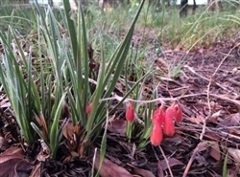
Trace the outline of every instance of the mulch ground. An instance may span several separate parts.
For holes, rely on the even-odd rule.
[[[171,50],[163,47],[161,55],[153,54],[154,66],[160,70],[169,70],[170,64],[182,62],[180,72],[173,78],[167,76],[159,76],[157,85],[159,96],[165,98],[177,98],[183,108],[184,118],[183,122],[177,124],[176,135],[172,138],[165,138],[160,147],[147,146],[144,150],[137,150],[133,143],[128,143],[124,137],[119,135],[121,122],[117,127],[110,127],[108,137],[108,143],[106,156],[108,160],[104,161],[103,165],[104,171],[111,171],[101,176],[124,177],[136,176],[161,177],[165,176],[214,177],[221,177],[225,164],[229,177],[240,176],[240,152],[239,148],[240,144],[240,34],[236,34],[232,39],[225,39],[214,44],[207,48],[201,47],[189,52],[181,50]],[[16,171],[8,175],[29,176],[30,172],[34,176],[42,175],[43,176],[90,176],[92,168],[91,159],[76,159],[71,162],[66,163],[58,161],[47,161],[43,163],[39,163],[35,160],[31,161],[25,161],[21,151],[17,148],[15,151],[11,150],[9,155],[13,154],[18,155],[14,162],[0,161],[0,175],[6,169]],[[0,152],[4,152],[10,147],[21,147],[19,143],[11,144],[11,141],[15,141],[16,136],[16,123],[12,122],[12,116],[10,111],[6,107],[5,98],[3,95],[0,105],[4,105],[0,110],[1,114],[0,125]],[[101,141],[96,141],[96,147],[100,146]],[[10,168],[11,164],[15,164]],[[35,170],[34,174],[31,172]]]

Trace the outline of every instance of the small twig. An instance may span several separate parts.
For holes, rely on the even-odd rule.
[[[191,67],[187,65],[185,65],[184,68],[186,68],[191,72],[202,79],[206,81],[210,82],[210,79],[198,73]],[[219,87],[228,92],[230,92],[230,91],[228,88],[224,87],[220,84],[214,81],[215,84]],[[231,90],[232,92],[233,90],[234,89]]]
[[[208,115],[203,122],[203,126],[201,135],[200,136],[200,140],[202,140],[204,136],[206,129],[207,120],[208,120],[210,116],[211,118],[212,111],[210,101],[210,91],[211,85],[215,76],[219,70],[220,68],[223,64],[227,58],[233,50],[234,49],[239,45],[240,45],[240,43],[239,43],[232,48],[230,50],[226,56],[222,59],[217,68],[216,68],[209,81],[209,83],[207,87],[207,94],[208,110],[209,111]]]
[[[232,138],[236,140],[240,141],[240,137],[236,135],[226,132],[220,130],[216,130],[214,131],[210,129],[207,131],[212,132],[216,132],[216,131],[222,136],[229,137],[227,138]],[[232,128],[233,130],[233,127]]]
[[[210,80],[206,77],[198,73],[191,67],[187,65],[185,65],[184,68],[188,69],[190,72],[196,75],[202,79],[208,81]]]
[[[163,156],[169,171],[171,177],[174,177],[170,166],[169,163],[168,159],[165,154],[162,148],[161,147],[160,145],[159,148]]]
[[[158,98],[150,100],[138,100],[130,99],[126,99],[126,101],[132,101],[132,102],[145,104],[157,102],[173,101],[174,101],[184,98],[198,96],[203,95],[201,94],[188,94],[190,95],[185,95],[173,98]],[[114,97],[106,98],[101,99],[100,102],[105,101],[115,100],[122,101],[120,100],[124,97],[121,97],[115,94]]]
[[[176,84],[177,85],[181,86],[182,84],[175,80],[171,78],[167,77],[159,77],[160,80],[165,81],[172,82]]]
[[[240,82],[237,81],[231,78],[230,78],[227,80],[234,84],[240,87]]]
[[[175,101],[177,101],[181,99],[193,97],[202,96],[207,96],[207,93],[198,93],[196,94],[192,94],[184,95],[176,97],[170,98],[158,98],[150,100],[137,100],[131,99],[129,98],[124,101],[126,102],[131,101],[137,103],[145,104],[157,102]],[[229,98],[225,96],[221,95],[211,94],[210,92],[209,96],[226,101],[227,101],[236,105],[239,107],[240,107],[240,101]],[[100,99],[100,102],[115,100],[121,101],[124,98],[115,94],[114,94],[113,97],[106,98]]]
[[[223,95],[210,94],[210,96],[214,97],[218,99],[220,99],[226,101],[227,101],[236,105],[240,108],[240,101],[232,99],[233,98],[229,98]]]
[[[211,81],[210,81],[207,87],[207,97],[208,111],[209,109],[208,115],[203,121],[203,126],[202,131],[199,138],[200,140],[201,142],[203,138],[206,130],[207,120],[211,117],[212,113],[212,111],[210,101],[210,93]]]
[[[201,144],[202,146],[202,143],[199,143],[196,148],[195,148],[191,157],[190,160],[189,160],[187,165],[185,169],[182,177],[186,177],[189,171],[192,164],[197,153],[199,150]]]

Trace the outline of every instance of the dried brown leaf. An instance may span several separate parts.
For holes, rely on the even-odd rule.
[[[11,106],[11,105],[8,98],[5,98],[1,100],[0,104],[0,108],[7,108]]]
[[[36,165],[34,167],[29,177],[40,177],[41,176],[42,168],[42,163],[41,162]]]
[[[64,126],[63,129],[63,133],[64,137],[70,141],[71,140],[73,140],[75,135],[79,135],[80,131],[80,127],[79,124],[75,125],[73,125],[72,121],[68,121]]]
[[[206,132],[204,136],[204,137],[208,139],[216,142],[221,141],[221,137],[217,134],[214,132]]]
[[[213,113],[209,119],[208,120],[209,122],[213,122],[213,123],[217,122],[217,120],[222,114],[222,110],[220,110],[218,111]]]
[[[108,127],[108,129],[110,132],[119,134],[124,135],[126,131],[126,121],[122,119],[115,119],[111,121]]]
[[[8,149],[1,154],[0,155],[0,164],[5,162],[6,161],[7,161],[14,158],[22,158],[23,156],[23,152],[21,148],[17,147],[12,147]]]
[[[109,160],[105,158],[102,164],[101,169],[99,169],[100,167],[100,158],[98,154],[96,157],[95,163],[94,164],[96,169],[99,170],[99,173],[101,177],[132,177],[134,176],[130,174],[127,170],[122,167],[115,164]]]
[[[199,115],[195,117],[191,117],[187,119],[192,123],[198,124],[202,124],[204,119],[204,117],[200,115]]]
[[[36,113],[35,115],[35,119],[37,122],[40,129],[43,134],[44,137],[47,137],[48,135],[48,128],[46,123],[46,119],[45,119],[43,114],[37,115]]]
[[[199,152],[205,151],[209,146],[209,142],[207,141],[203,141],[199,143],[197,147],[198,147],[197,150]]]
[[[0,176],[3,177],[10,177],[21,176],[25,176],[31,172],[32,168],[32,164],[25,160],[26,159],[20,158],[14,158],[13,156],[13,158],[6,161],[0,164]]]
[[[30,172],[32,168],[32,164],[30,163],[26,160],[24,158],[22,149],[18,147],[12,147],[8,149],[1,154],[0,155],[0,175],[1,177],[5,177],[19,176],[26,176]]]
[[[228,175],[227,173],[228,177],[237,177],[239,174],[239,168],[240,170],[239,165],[235,165],[237,166],[233,166],[233,167],[228,169]]]
[[[237,114],[232,114],[229,116],[224,117],[224,119],[220,119],[220,121],[219,126],[224,127],[235,126],[239,126],[240,124],[240,113],[235,113]]]
[[[175,158],[169,158],[168,161],[170,167],[181,165],[185,165],[183,163]],[[161,171],[162,169],[163,171],[167,169],[168,167],[167,166],[167,162],[164,160],[162,160],[158,162],[158,167],[161,167]]]
[[[210,148],[210,153],[211,157],[212,157],[217,161],[221,160],[221,151],[218,143],[216,142],[211,142],[209,145],[211,149]]]
[[[4,151],[8,148],[9,148],[10,145],[9,144],[6,138],[5,138],[1,136],[0,137],[0,151]]]
[[[155,176],[151,171],[139,168],[135,167],[133,167],[133,171],[134,173],[142,176],[143,177],[155,177]]]
[[[158,177],[164,177],[164,174],[162,166],[161,167],[160,163],[158,163]]]
[[[234,162],[240,163],[240,150],[238,149],[232,148],[228,148],[228,151],[229,155],[233,156],[231,157],[236,161]]]

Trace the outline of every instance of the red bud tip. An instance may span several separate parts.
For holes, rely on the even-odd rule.
[[[181,107],[177,104],[175,105],[174,106],[176,111],[175,120],[177,122],[181,122],[182,120],[182,111]]]
[[[153,124],[159,124],[161,126],[165,125],[164,124],[165,118],[165,114],[163,106],[160,106],[159,108],[154,111],[152,119]]]
[[[134,106],[133,102],[129,101],[127,104],[125,115],[126,120],[130,122],[132,122],[133,121],[135,117],[135,113]]]
[[[86,108],[86,114],[89,115],[92,109],[93,103],[89,103]]]
[[[154,124],[153,127],[150,138],[150,141],[153,146],[157,146],[160,145],[163,139],[163,135],[161,126],[158,124]]]
[[[167,108],[165,118],[165,122],[163,130],[164,134],[168,136],[173,136],[175,133],[175,129],[174,122],[173,120],[176,114],[176,111],[174,107],[171,106]]]

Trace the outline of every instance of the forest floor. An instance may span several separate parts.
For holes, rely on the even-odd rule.
[[[120,120],[112,121],[108,128],[106,152],[106,158],[103,162],[100,172],[102,177],[131,177],[135,176],[148,177],[162,177],[166,176],[177,177],[220,177],[225,175],[229,177],[236,177],[240,175],[240,152],[239,148],[240,144],[240,33],[233,34],[231,38],[222,39],[206,47],[202,46],[196,47],[189,51],[187,51],[179,46],[173,49],[167,43],[162,45],[160,54],[156,52],[155,43],[156,36],[153,30],[149,29],[144,37],[144,41],[142,41],[142,35],[138,35],[138,31],[136,31],[132,41],[134,46],[139,45],[143,42],[152,46],[148,52],[154,62],[155,70],[168,71],[172,70],[166,75],[157,76],[159,82],[150,86],[157,88],[159,96],[165,98],[174,98],[178,100],[183,111],[183,121],[177,124],[175,136],[170,138],[165,138],[161,145],[157,147],[149,145],[143,150],[138,150],[134,143],[128,142],[123,135],[126,128],[124,122]],[[40,142],[36,142],[35,147],[31,147],[32,151],[28,149],[24,149],[22,142],[10,142],[19,138],[19,134],[16,134],[16,122],[13,123],[13,117],[5,96],[1,94],[0,103],[0,153],[0,177],[19,175],[17,176],[22,177],[29,176],[33,177],[38,176],[60,176],[64,177],[87,176],[94,170],[92,162],[92,158],[80,159],[76,158],[70,162],[46,160],[48,158],[43,153],[44,145]],[[100,161],[98,156],[95,156],[95,167],[98,169]],[[101,136],[93,147],[101,147]],[[28,158],[33,156],[35,159]]]
[[[198,47],[189,52],[178,48],[171,50],[167,44],[163,46],[162,53],[154,58],[155,67],[164,70],[169,70],[169,63],[182,63],[180,67],[180,73],[173,79],[169,77],[159,77],[159,82],[154,86],[158,88],[159,95],[165,98],[169,98],[173,97],[179,99],[184,113],[184,121],[178,124],[176,135],[172,138],[167,138],[162,142],[161,147],[154,148],[150,146],[143,151],[137,151],[132,154],[132,147],[127,145],[121,138],[111,138],[112,144],[108,146],[109,158],[115,163],[127,169],[137,176],[161,177],[165,176],[214,177],[224,176],[224,172],[229,177],[235,177],[240,175],[240,152],[239,148],[240,138],[240,44],[240,33],[236,33],[230,38],[224,39],[207,47]],[[154,36],[151,32],[147,32],[149,41],[154,41]],[[113,133],[121,132],[121,126],[115,126]],[[138,36],[134,36],[135,41],[140,41]],[[118,176],[133,176],[123,174]]]

